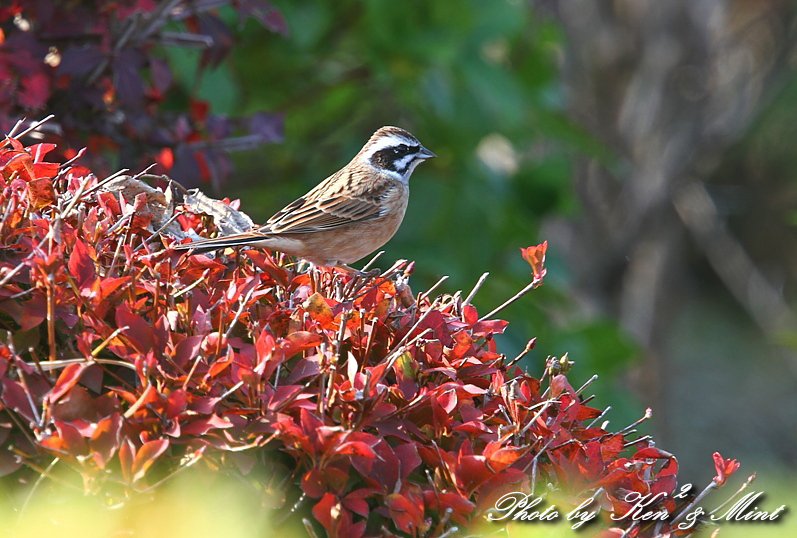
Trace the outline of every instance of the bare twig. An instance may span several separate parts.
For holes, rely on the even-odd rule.
[[[84,155],[88,148],[84,147],[79,150],[75,156],[70,159],[59,165],[59,170],[65,170],[71,166],[75,161],[79,159]]]
[[[55,115],[51,114],[44,118],[33,123],[26,129],[18,134],[12,134],[25,120],[20,120],[14,127],[10,133],[8,134],[7,138],[21,138],[31,132],[37,129],[42,125],[55,117]]]
[[[596,374],[594,374],[591,378],[584,383],[576,392],[577,395],[579,395],[590,385],[596,380],[600,377]]]
[[[427,298],[439,285],[449,278],[449,275],[444,275],[432,286],[425,292],[421,294],[418,298],[418,304],[422,303],[423,299]]]
[[[586,426],[587,429],[591,428],[594,424],[603,418],[612,408],[611,406],[607,406],[601,413]]]
[[[484,272],[481,276],[476,283],[471,291],[464,300],[462,304],[463,306],[469,304],[470,302],[486,280],[489,275],[489,272]]]
[[[507,363],[505,367],[507,371],[524,357],[533,347],[536,341],[536,338],[531,338],[527,343],[523,350],[513,359],[508,363]]]
[[[379,257],[384,254],[385,250],[380,250],[365,264],[361,270],[363,272],[367,272],[368,270]]]
[[[235,325],[238,321],[251,297],[257,287],[256,285],[253,285],[241,302],[239,307],[232,321],[224,335],[225,339],[229,337]]]
[[[64,359],[60,359],[50,362],[40,363],[42,370],[47,371],[56,370],[75,363],[103,364],[124,367],[135,371],[135,364],[113,359],[95,358],[91,359],[83,357],[75,357],[77,358]],[[34,362],[22,361],[29,366],[35,366]]]
[[[673,199],[673,203],[681,220],[699,244],[712,267],[738,302],[747,310],[765,334],[771,335],[797,327],[797,316],[785,301],[783,294],[772,285],[758,268],[740,243],[731,234],[720,218],[716,207],[705,187],[701,182],[694,181],[677,192]]]
[[[25,267],[24,262],[19,264],[14,268],[9,271],[6,274],[0,282],[0,286],[3,286],[21,270]]]
[[[29,491],[19,511],[18,521],[21,521],[27,507],[38,487],[43,482],[44,478],[49,476],[52,469],[60,460],[57,456],[47,467],[44,473],[39,473],[38,477]]]
[[[646,420],[652,419],[652,412],[651,408],[647,408],[644,415],[639,419],[633,423],[620,430],[618,433],[626,433],[632,430],[638,425]]]
[[[709,516],[713,515],[721,510],[739,496],[752,482],[756,478],[756,474],[754,473],[747,478],[747,479],[734,494],[731,495],[728,499],[713,510],[709,514]]]
[[[536,287],[541,283],[541,279],[536,279],[536,278],[526,286],[520,291],[503,303],[497,307],[487,314],[481,317],[478,321],[483,321],[489,319],[508,306],[520,298],[532,289]]]

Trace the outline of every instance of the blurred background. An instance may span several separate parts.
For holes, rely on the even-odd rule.
[[[245,25],[231,62],[190,81],[194,56],[178,51],[187,82],[220,113],[243,114],[266,111],[284,116],[284,141],[234,156],[234,174],[222,193],[242,200],[242,209],[260,222],[346,163],[376,128],[391,123],[408,129],[439,156],[414,172],[406,220],[378,265],[386,268],[397,258],[416,260],[413,291],[424,291],[443,275],[451,276],[441,290],[469,292],[483,271],[491,274],[473,302],[483,314],[523,287],[531,277],[517,249],[549,240],[546,284],[501,313],[511,323],[499,346],[511,358],[535,335],[538,344],[520,365],[539,376],[546,356],[567,353],[575,365],[571,379],[576,387],[595,373],[601,377],[586,391],[597,407],[613,406],[607,417],[618,430],[653,408],[653,419],[640,429],[655,436],[657,446],[678,455],[683,480],[704,485],[713,474],[710,457],[714,450],[743,462],[737,481],[757,470],[760,490],[793,480],[797,456],[797,316],[794,312],[797,270],[797,81],[796,77],[797,7],[789,0],[617,0],[475,1],[399,2],[384,0],[317,2],[274,2],[286,21],[287,35],[269,33],[253,22]],[[779,507],[784,496],[771,492],[769,502]]]

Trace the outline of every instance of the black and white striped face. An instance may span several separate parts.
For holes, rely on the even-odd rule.
[[[423,147],[417,139],[408,132],[395,127],[383,127],[376,132],[363,149],[361,153],[361,161],[390,175],[402,182],[407,183],[412,172],[419,163],[436,155]]]

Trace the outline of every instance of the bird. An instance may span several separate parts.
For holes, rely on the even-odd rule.
[[[377,250],[391,239],[401,224],[408,204],[410,176],[419,163],[437,156],[421,144],[416,137],[400,127],[386,126],[377,130],[348,164],[322,181],[314,188],[273,215],[264,225],[246,232],[174,245],[176,250],[192,250],[197,254],[231,247],[248,246],[278,251],[304,259],[314,266],[337,267],[349,272],[359,272],[348,265]]]

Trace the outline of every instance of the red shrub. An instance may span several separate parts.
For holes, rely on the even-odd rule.
[[[294,504],[330,536],[396,535],[439,536],[480,521],[504,494],[557,488],[568,511],[591,497],[603,520],[631,509],[633,495],[667,493],[644,510],[677,514],[690,498],[675,499],[677,462],[673,456],[652,446],[647,438],[634,440],[632,426],[615,433],[593,425],[603,413],[585,404],[567,379],[568,358],[550,359],[541,380],[524,373],[497,351],[493,336],[504,331],[508,322],[481,316],[460,295],[412,296],[407,283],[411,265],[399,262],[381,277],[355,277],[327,269],[300,273],[286,258],[255,250],[228,258],[180,254],[162,246],[174,240],[153,235],[153,224],[171,216],[157,213],[153,200],[166,196],[160,191],[113,190],[85,169],[44,162],[49,146],[24,147],[11,138],[0,151],[0,246],[0,323],[8,334],[0,344],[0,407],[9,420],[0,424],[0,437],[12,450],[0,450],[0,471],[9,476],[43,469],[56,457],[80,473],[79,488],[124,500],[198,461],[244,475],[279,467],[284,511]],[[621,519],[614,528],[630,529],[629,536],[650,536],[670,530],[672,518],[661,523]],[[522,250],[532,267],[534,288],[543,277],[545,244]],[[719,457],[717,487],[737,466]],[[179,221],[201,227],[199,215],[178,213]]]
[[[158,172],[166,172],[186,185],[201,180],[221,184],[232,169],[227,152],[254,147],[281,139],[282,119],[279,114],[258,113],[233,119],[212,113],[207,101],[199,101],[172,70],[167,51],[176,47],[199,49],[202,53],[191,78],[198,82],[206,68],[218,66],[229,53],[235,40],[235,33],[218,11],[223,8],[236,15],[239,23],[251,17],[273,32],[288,32],[279,12],[266,0],[228,0],[199,2],[191,0],[84,0],[80,1],[10,0],[0,4],[0,132],[8,133],[20,117],[35,118],[50,112],[58,118],[44,130],[49,142],[54,140],[65,157],[74,157],[80,148],[89,147],[88,158],[97,173],[109,166],[105,156],[114,156],[112,163],[137,169],[156,161]]]

